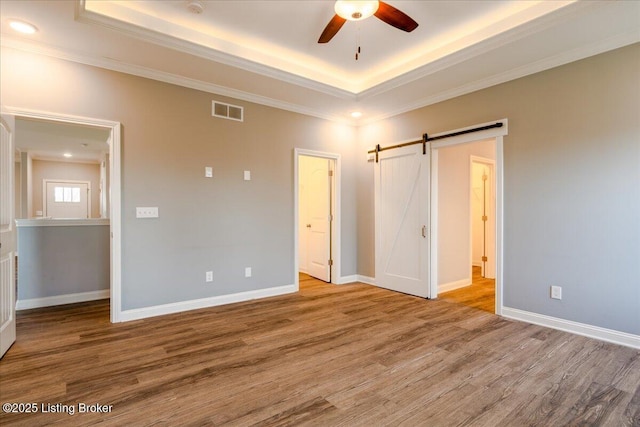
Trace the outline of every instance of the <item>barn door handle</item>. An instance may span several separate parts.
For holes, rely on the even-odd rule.
[[[427,237],[427,230],[426,225],[423,225],[422,228],[422,237],[425,238]]]

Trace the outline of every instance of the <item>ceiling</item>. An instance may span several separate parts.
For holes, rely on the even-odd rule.
[[[348,22],[328,44],[317,44],[317,38],[334,14],[332,1],[242,1],[200,1],[204,9],[201,14],[190,13],[188,6],[189,0],[137,1],[83,0],[77,1],[0,1],[2,46],[29,51],[142,76],[235,98],[338,121],[367,123],[640,41],[640,1],[387,1],[419,22],[419,27],[411,33],[400,31],[373,17],[360,22]],[[8,18],[20,18],[33,24],[40,30],[33,36],[16,35],[8,26]],[[351,119],[349,113],[356,110],[364,114],[359,120]],[[362,50],[357,62],[354,56],[358,44]]]
[[[99,163],[104,159],[104,155],[109,152],[110,129],[82,125],[21,118],[16,118],[16,148],[23,152],[28,152],[33,159],[68,162]],[[70,158],[63,157],[65,153],[72,154]]]

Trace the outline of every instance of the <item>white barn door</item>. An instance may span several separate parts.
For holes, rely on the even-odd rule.
[[[428,242],[429,208],[429,152],[425,156],[421,143],[379,152],[379,161],[375,167],[375,210],[376,284],[381,287],[421,297],[430,297],[429,276],[429,246]]]
[[[15,213],[14,204],[14,153],[12,129],[14,121],[12,116],[2,116],[0,123],[0,357],[3,356],[16,339],[15,283],[15,267],[16,236],[14,220]]]

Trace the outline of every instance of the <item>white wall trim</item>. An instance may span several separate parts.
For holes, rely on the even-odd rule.
[[[502,307],[502,316],[512,319],[526,322],[579,335],[633,348],[640,349],[640,336],[577,322],[521,310],[507,307]]]
[[[294,103],[204,81],[138,65],[126,63],[107,58],[99,58],[84,54],[73,53],[69,51],[58,50],[50,47],[7,38],[3,37],[0,41],[0,46],[22,51],[33,54],[41,55],[104,69],[184,87],[209,93],[267,106],[322,119],[345,124],[354,124],[353,122],[339,115],[319,109],[300,104]],[[350,95],[344,99],[351,100],[355,99],[355,95]]]
[[[129,321],[170,314],[234,303],[241,302],[293,293],[297,291],[297,285],[288,285],[263,289],[218,296],[179,302],[141,308],[124,310],[120,314],[120,321]]]
[[[17,227],[40,227],[63,226],[63,227],[70,226],[106,226],[110,225],[110,218],[89,218],[87,219],[19,219],[15,220]]]
[[[61,295],[47,297],[19,300],[16,301],[16,310],[22,310],[60,305],[105,299],[108,299],[110,295],[110,291],[106,289],[104,290],[94,291]]]
[[[438,293],[442,293],[469,286],[473,283],[472,282],[471,278],[466,278],[464,279],[463,279],[438,285]]]
[[[353,283],[358,282],[358,275],[351,275],[349,276],[344,276],[339,278],[335,283],[335,284],[339,285]]]
[[[370,285],[377,286],[376,283],[376,279],[368,276],[361,275],[357,275],[357,280],[358,282]]]
[[[549,57],[512,69],[508,69],[501,73],[466,83],[460,86],[427,96],[412,103],[407,103],[398,108],[361,120],[360,125],[373,123],[411,111],[461,96],[477,91],[560,66],[638,42],[637,32],[625,33],[603,40]]]
[[[65,114],[25,109],[13,107],[3,107],[2,112],[17,117],[74,124],[86,125],[105,128],[111,130],[108,142],[109,147],[110,201],[110,209],[109,214],[111,233],[110,258],[110,314],[111,322],[115,323],[120,321],[121,303],[121,187],[121,123],[112,121]]]
[[[341,123],[355,124],[343,117],[320,108],[316,108],[256,94],[142,66],[120,62],[114,59],[99,57],[83,52],[65,50],[30,41],[9,37],[1,37],[0,46],[115,71],[233,98]],[[638,41],[637,31],[621,34],[583,46],[512,69],[506,70],[500,74],[476,80],[457,87],[433,94],[389,111],[360,120],[358,124],[363,125],[376,122],[443,101],[539,72],[635,43]],[[346,101],[367,101],[378,94],[386,92],[398,86],[426,76],[451,63],[455,64],[482,54],[484,49],[492,49],[497,46],[485,42],[482,46],[459,53],[452,58],[445,58],[379,85],[374,86],[367,90],[355,93],[268,67],[258,65],[257,69],[249,71],[331,95]],[[236,64],[235,59],[229,65],[246,69],[247,61],[239,59],[240,63]],[[211,57],[211,49],[198,47],[207,52],[196,52],[197,56]],[[561,18],[568,18],[571,14],[563,14]],[[79,21],[86,21],[87,17],[81,17]]]

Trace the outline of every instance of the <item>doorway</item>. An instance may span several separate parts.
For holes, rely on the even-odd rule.
[[[431,276],[432,298],[449,291],[461,293],[474,281],[471,201],[472,184],[471,179],[472,156],[492,160],[493,181],[488,212],[493,212],[493,228],[487,227],[487,236],[492,239],[492,245],[487,238],[486,257],[495,261],[491,264],[487,262],[485,274],[496,278],[491,280],[477,273],[475,279],[489,283],[494,297],[491,311],[498,315],[502,313],[502,242],[503,224],[502,220],[503,162],[503,137],[508,134],[507,120],[503,118],[501,127],[452,137],[432,143],[432,163],[431,174],[432,178],[431,211]],[[441,172],[451,171],[451,165],[447,165],[447,158],[456,151],[465,152],[466,157],[458,158],[458,171],[455,175],[460,183],[455,183]],[[490,145],[492,154],[487,156],[486,151],[474,151],[474,146]],[[453,201],[450,196],[454,193],[458,195],[457,200],[464,205],[456,207],[446,206]],[[450,293],[444,297],[450,297],[454,293]],[[463,270],[464,274],[457,273]]]
[[[8,108],[2,112],[14,120],[23,120],[34,121],[56,125],[76,126],[86,128],[104,129],[107,133],[108,154],[103,164],[105,169],[101,173],[109,176],[109,186],[102,191],[106,203],[99,203],[101,213],[108,215],[110,223],[109,227],[110,243],[109,251],[110,277],[109,291],[110,299],[110,320],[114,323],[120,321],[121,303],[121,160],[121,123],[97,119],[45,112]],[[26,215],[35,209],[31,208],[22,210]],[[23,206],[27,203],[26,199],[20,201]],[[63,188],[62,193],[62,200],[65,196]],[[70,196],[73,201],[73,189]],[[34,212],[31,216],[37,216]],[[53,196],[55,199],[55,188]]]
[[[295,149],[294,179],[295,183],[295,249],[296,253],[295,262],[295,286],[299,289],[300,275],[307,275],[329,283],[339,283],[340,272],[339,253],[339,233],[340,211],[339,207],[340,177],[340,156],[336,154],[299,149]]]

